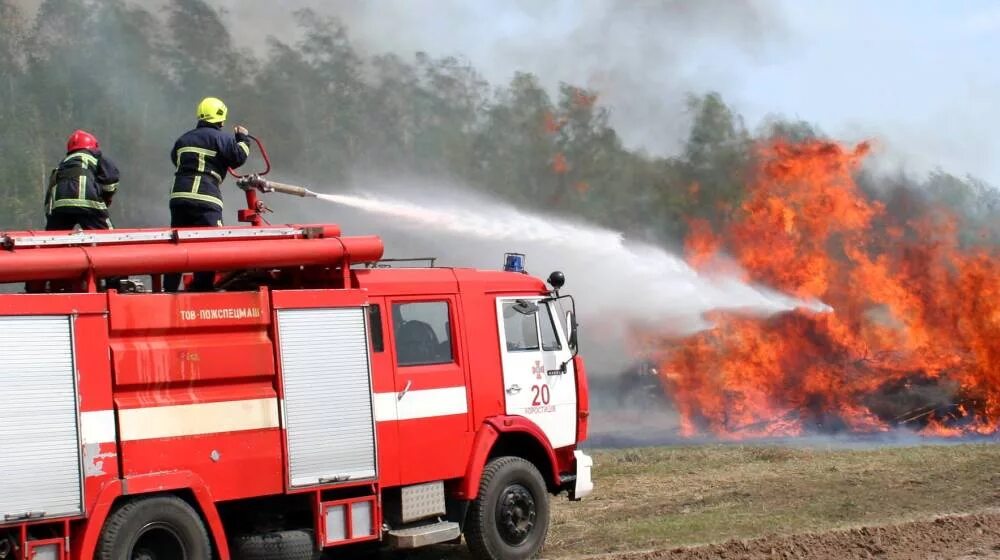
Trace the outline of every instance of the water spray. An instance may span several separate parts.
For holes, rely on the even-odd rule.
[[[827,304],[814,300],[805,300],[746,282],[735,276],[707,277],[692,268],[681,258],[648,244],[626,242],[621,233],[586,224],[532,214],[500,204],[492,204],[486,213],[477,208],[438,204],[430,205],[367,195],[317,193],[305,187],[265,179],[271,167],[267,152],[258,138],[250,136],[257,144],[266,165],[263,171],[240,175],[230,169],[238,186],[246,192],[247,208],[239,210],[239,220],[259,226],[264,224],[263,214],[270,211],[258,197],[258,193],[277,193],[306,198],[314,198],[394,219],[396,223],[422,226],[424,230],[488,242],[534,243],[540,250],[546,247],[557,249],[559,259],[604,262],[606,267],[595,269],[589,265],[580,277],[606,278],[588,291],[596,293],[611,285],[620,287],[631,284],[623,293],[644,294],[643,299],[614,297],[612,311],[620,315],[635,318],[649,318],[687,325],[682,331],[693,331],[711,326],[701,315],[712,310],[730,310],[765,316],[798,309],[821,313],[833,311]]]

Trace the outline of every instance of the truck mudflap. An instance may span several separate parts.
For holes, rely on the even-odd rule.
[[[591,475],[593,464],[593,459],[588,455],[579,450],[575,450],[574,455],[576,468],[575,479],[569,493],[569,499],[573,501],[577,501],[590,495],[593,491],[594,486]]]

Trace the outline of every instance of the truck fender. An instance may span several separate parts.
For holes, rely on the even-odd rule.
[[[131,476],[108,485],[101,493],[86,528],[80,548],[80,555],[73,557],[81,560],[93,558],[103,525],[116,499],[122,496],[137,496],[183,490],[191,491],[217,550],[219,560],[231,560],[224,528],[208,487],[200,477],[190,471],[172,471]]]
[[[520,416],[509,416],[505,415],[487,418],[476,434],[465,476],[460,483],[454,495],[457,499],[468,500],[474,500],[478,495],[480,481],[491,451],[502,434],[519,433],[524,434],[536,440],[547,456],[551,467],[551,473],[542,473],[548,480],[550,486],[557,486],[560,479],[558,469],[559,462],[553,449],[547,437],[536,424]]]
[[[75,560],[89,560],[94,558],[99,537],[108,516],[116,499],[122,495],[122,480],[116,479],[103,486],[80,536],[80,545],[73,547],[71,557]]]

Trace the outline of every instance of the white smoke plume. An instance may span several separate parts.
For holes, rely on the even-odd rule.
[[[346,24],[353,43],[373,54],[391,52],[407,58],[419,51],[438,56],[464,57],[493,84],[506,84],[517,70],[536,74],[552,92],[563,82],[599,91],[602,104],[612,108],[612,122],[628,146],[643,148],[655,153],[676,153],[689,128],[685,97],[692,92],[735,90],[738,64],[762,57],[769,47],[782,41],[787,32],[773,0],[747,0],[735,2],[724,0],[512,0],[375,0],[364,2],[330,2],[322,0],[289,0],[278,4],[269,0],[208,0],[210,4],[225,12],[237,43],[265,48],[264,36],[269,35],[294,44],[298,33],[293,12],[307,7],[321,16],[334,17]]]

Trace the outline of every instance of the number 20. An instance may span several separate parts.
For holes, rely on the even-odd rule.
[[[535,385],[531,388],[534,394],[532,406],[548,405],[550,401],[550,392],[549,387],[546,383],[542,385]]]

